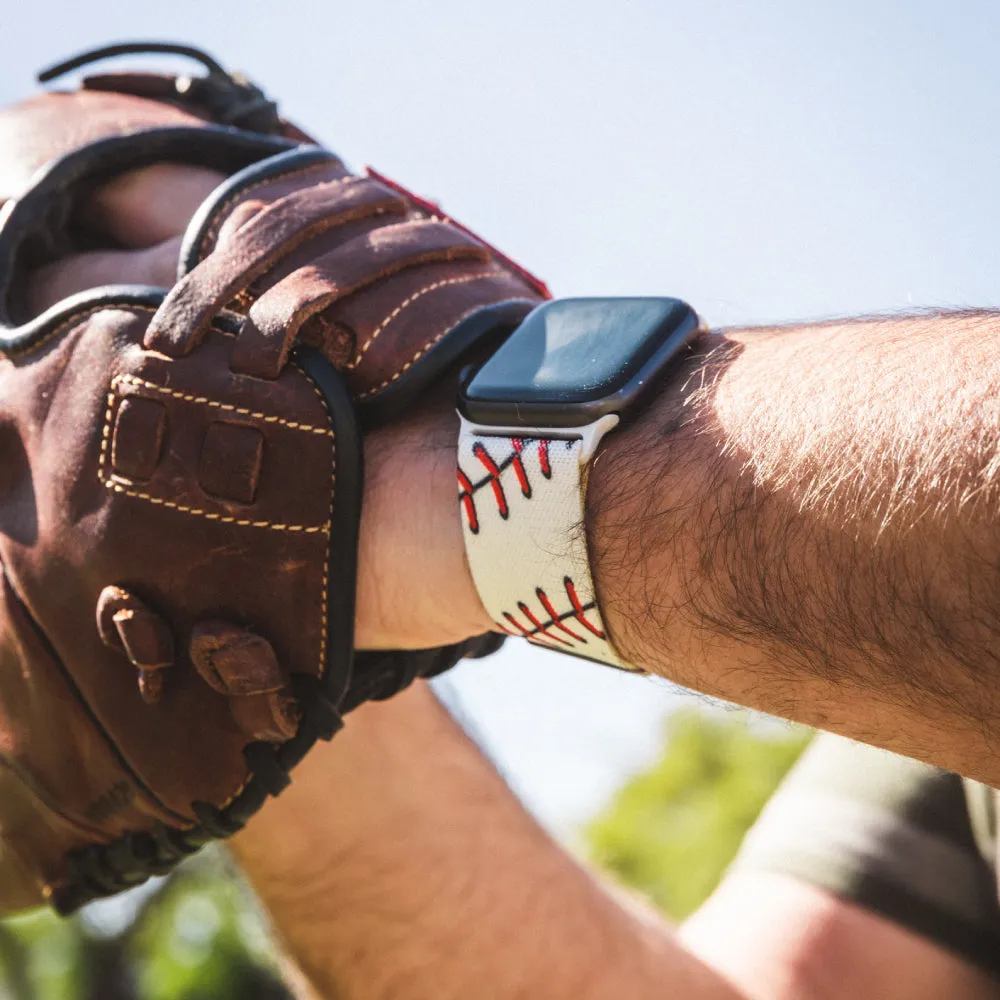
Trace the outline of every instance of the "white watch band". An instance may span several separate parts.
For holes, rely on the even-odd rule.
[[[540,646],[633,670],[613,649],[597,604],[583,527],[587,467],[602,436],[618,423],[618,417],[610,414],[587,426],[565,430],[485,427],[461,418],[458,461],[458,493],[466,550],[471,572],[483,605],[498,626],[509,634],[523,637]]]

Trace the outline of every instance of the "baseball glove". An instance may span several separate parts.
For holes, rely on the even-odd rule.
[[[170,52],[199,60],[207,72],[192,77],[126,73],[88,77],[77,92],[41,94],[0,113],[0,460],[0,834],[4,853],[0,906],[9,910],[48,899],[62,913],[165,872],[209,840],[229,836],[289,782],[289,772],[317,740],[332,738],[351,708],[498,646],[496,636],[418,653],[354,653],[352,637],[363,432],[396,417],[487,339],[502,336],[547,294],[541,283],[437,209],[372,171],[360,177],[282,118],[257,86],[182,45],[117,45],[81,56],[42,75],[47,80],[101,58],[136,51]],[[213,168],[229,177],[199,208],[186,232],[174,287],[104,286],[74,295],[34,316],[23,291],[33,271],[87,246],[79,216],[90,192],[116,174],[164,161]]]

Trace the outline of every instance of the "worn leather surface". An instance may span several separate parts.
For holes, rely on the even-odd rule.
[[[412,395],[545,296],[544,287],[434,208],[378,177],[355,177],[333,156],[312,150],[295,126],[281,124],[272,150],[240,130],[217,134],[203,108],[184,109],[167,77],[121,76],[128,94],[115,93],[112,75],[75,94],[41,94],[0,113],[0,196],[7,200],[0,226],[0,906],[10,910],[46,898],[65,910],[165,869],[204,840],[236,829],[268,794],[276,794],[311,741],[336,729],[336,712],[392,690],[394,668],[366,657],[351,663],[354,538],[361,483],[356,461],[358,429],[398,415]],[[206,165],[245,163],[191,221],[174,289],[99,289],[62,303],[41,317],[27,316],[19,297],[24,275],[72,246],[73,219],[92,187],[126,165],[154,162],[160,157]],[[451,662],[445,652],[410,662],[404,680]],[[320,352],[304,371],[302,344]],[[166,141],[158,129],[192,129]]]

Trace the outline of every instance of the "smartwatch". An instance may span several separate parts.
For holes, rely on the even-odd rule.
[[[463,371],[459,395],[458,499],[469,566],[482,603],[501,630],[544,647],[633,670],[642,669],[623,660],[613,647],[597,602],[583,525],[588,469],[604,436],[634,416],[686,354],[700,330],[698,317],[688,304],[674,298],[578,298],[548,301],[534,309],[481,366]]]

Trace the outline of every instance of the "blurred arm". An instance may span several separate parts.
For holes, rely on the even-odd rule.
[[[360,1000],[378,997],[504,1000],[529,996],[548,1000],[673,997],[694,1000],[781,1000],[867,996],[921,1000],[953,995],[980,997],[985,978],[923,940],[813,888],[789,910],[786,896],[755,893],[741,907],[739,893],[719,897],[690,930],[692,949],[659,919],[602,885],[542,832],[426,688],[417,687],[389,703],[361,708],[331,745],[319,748],[303,762],[291,787],[263,810],[231,844],[270,912],[278,934],[320,996]],[[869,976],[880,947],[911,962],[893,970],[899,992],[873,993]],[[839,991],[817,992],[805,975],[824,956],[837,963]],[[755,925],[754,948],[744,948],[730,936]],[[816,928],[844,928],[844,934],[823,936]]]
[[[997,900],[996,873],[982,852],[986,847],[985,817],[974,817],[966,784],[958,777],[927,765],[822,733],[816,736],[764,809],[743,844],[723,884],[680,931],[685,945],[720,972],[735,975],[754,996],[795,996],[795,982],[805,996],[844,996],[845,976],[850,976],[857,996],[890,1000],[907,997],[997,997],[1000,993],[1000,911]]]
[[[738,872],[727,877],[710,899],[681,928],[679,938],[684,947],[756,1000],[832,1000],[862,997],[874,1000],[946,1000],[957,996],[967,1000],[997,1000],[1000,996],[1000,983],[975,966],[915,933],[817,887],[783,874],[764,872]]]
[[[292,786],[264,808],[230,844],[274,919],[277,932],[321,996],[351,998],[509,998],[535,996],[548,998],[659,997],[667,984],[680,996],[710,1000],[737,1000],[739,994],[680,948],[658,918],[625,907],[539,828],[426,687],[419,686],[385,704],[360,708],[333,742],[316,748],[298,768]]]

